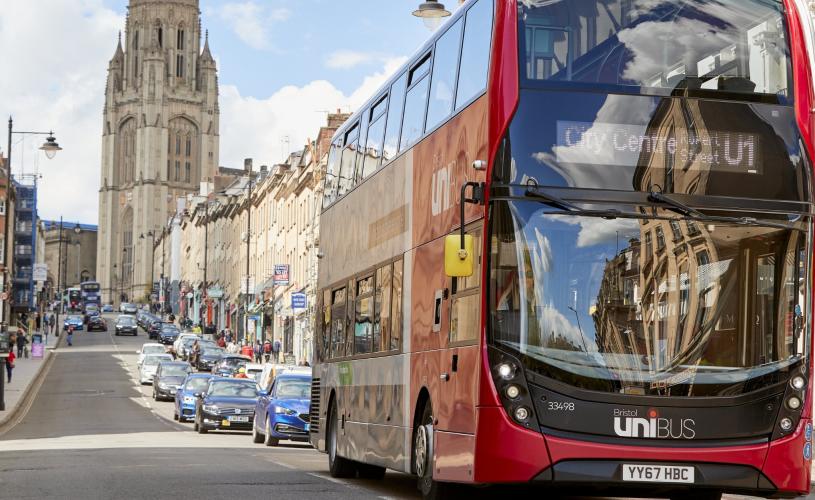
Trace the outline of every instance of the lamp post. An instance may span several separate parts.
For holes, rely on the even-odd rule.
[[[421,18],[426,27],[432,31],[435,31],[441,24],[443,19],[450,16],[451,12],[447,10],[444,5],[437,0],[428,0],[420,4],[419,8],[413,12],[413,16]]]
[[[81,285],[82,282],[80,277],[81,269],[81,241],[79,237],[82,231],[81,227],[79,223],[77,223],[74,228],[74,232],[77,236],[75,242],[77,254],[77,260],[76,275],[78,283]]]
[[[165,311],[166,307],[166,292],[167,294],[165,279],[165,242],[170,233],[165,231],[165,229],[162,229],[162,255],[161,266],[160,289],[160,294],[161,314],[163,315]]]
[[[22,131],[13,131],[13,118],[9,116],[8,125],[7,169],[2,173],[6,188],[6,194],[4,202],[6,205],[5,215],[6,219],[3,244],[5,248],[9,239],[9,228],[14,221],[8,221],[8,200],[11,187],[12,153],[12,139],[13,135],[47,135],[45,143],[39,149],[45,152],[48,159],[53,159],[58,151],[63,150],[56,141],[52,131],[46,132]],[[6,291],[8,280],[8,276],[7,253],[4,248],[0,262],[3,268],[3,291]],[[4,325],[7,323],[6,310],[7,300],[3,300],[0,309],[0,324]],[[2,390],[0,390],[0,405],[3,405],[3,401]],[[0,369],[3,368],[0,364]]]
[[[248,191],[247,200],[247,225],[246,248],[246,293],[245,297],[244,332],[244,338],[248,337],[250,294],[249,286],[250,284],[250,244],[252,236],[251,226],[252,206],[252,198],[253,180],[252,173],[250,170],[249,174],[249,178],[247,187]]]

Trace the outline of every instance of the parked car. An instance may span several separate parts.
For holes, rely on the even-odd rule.
[[[87,326],[89,332],[94,331],[102,331],[107,332],[107,323],[105,319],[100,316],[91,317],[88,323],[88,328]]]
[[[157,343],[144,343],[140,349],[135,352],[139,355],[137,364],[140,368],[146,356],[152,354],[167,354],[165,346],[161,344]]]
[[[253,363],[247,363],[245,367],[245,373],[249,378],[254,380],[259,383],[261,379],[262,372],[264,367],[263,364]]]
[[[175,404],[174,419],[178,421],[183,422],[190,420],[195,420],[196,412],[196,398],[205,391],[208,383],[212,376],[211,374],[199,373],[194,373],[188,375],[181,387],[176,393],[175,400]]]
[[[270,387],[275,378],[280,374],[292,372],[301,373],[310,375],[313,370],[309,367],[301,367],[293,365],[287,365],[275,363],[265,363],[258,382],[261,387]]]
[[[114,312],[114,308],[113,305],[109,304],[105,304],[107,305],[103,305],[101,310],[102,310],[103,313],[110,313]]]
[[[154,378],[158,368],[158,365],[162,362],[173,362],[173,357],[168,354],[150,354],[145,356],[140,369],[140,381],[141,385],[153,383]]]
[[[264,442],[268,446],[277,446],[280,440],[289,440],[307,442],[309,438],[309,417],[311,382],[311,375],[293,372],[279,374],[271,385],[261,388],[253,422],[253,442],[258,443]]]
[[[136,321],[133,316],[125,315],[120,315],[117,319],[115,326],[115,336],[124,335],[129,335],[138,336],[138,330]]]
[[[68,315],[64,321],[64,330],[68,330],[69,326],[73,326],[75,331],[82,331],[84,328],[84,321],[82,315]]]
[[[156,374],[153,380],[153,399],[157,401],[174,399],[177,391],[181,388],[186,377],[192,372],[192,368],[189,363],[176,361],[174,362],[161,362],[158,367]]]
[[[216,365],[212,369],[213,375],[220,377],[230,377],[236,374],[241,367],[245,367],[247,363],[251,361],[250,359],[244,356],[235,354],[228,354],[222,356]]]
[[[196,399],[196,411],[195,430],[202,434],[212,430],[218,430],[222,429],[251,431],[258,394],[256,383],[250,379],[240,379],[213,377],[208,384],[207,390]]]
[[[164,324],[161,319],[157,318],[150,321],[146,329],[150,339],[158,339],[159,334],[162,326]]]
[[[198,335],[194,333],[180,333],[176,339],[173,343],[173,350],[178,357],[183,357],[183,344],[186,339],[201,339]]]
[[[213,368],[225,354],[225,349],[216,346],[209,345],[202,347],[200,354],[195,364],[195,368],[201,371],[212,371]]]
[[[168,345],[172,345],[180,334],[178,327],[171,323],[164,323],[161,327],[158,337],[158,341],[163,344]]]

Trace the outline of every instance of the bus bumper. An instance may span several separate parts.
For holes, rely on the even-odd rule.
[[[796,432],[783,439],[750,445],[697,448],[683,448],[632,446],[596,442],[535,433],[511,423],[503,408],[479,407],[474,476],[475,483],[511,483],[526,482],[545,483],[557,488],[618,494],[640,494],[646,490],[651,494],[662,492],[713,490],[773,498],[791,498],[808,494],[811,480],[812,435],[805,432],[810,419],[801,419]],[[695,472],[693,484],[625,481],[622,466],[627,464],[693,467]]]

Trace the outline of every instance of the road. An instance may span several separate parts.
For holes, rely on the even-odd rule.
[[[139,386],[136,374],[136,350],[148,339],[141,331],[138,337],[115,337],[108,333],[80,333],[75,336],[74,347],[60,349],[43,386],[24,420],[0,439],[0,498],[120,499],[125,498],[209,498],[356,499],[375,498],[418,499],[414,479],[407,475],[389,472],[384,481],[336,480],[328,476],[326,456],[304,445],[294,444],[271,448],[253,444],[246,433],[211,433],[203,436],[193,432],[191,425],[173,422],[172,403],[154,403],[150,386]],[[473,492],[473,498],[493,498],[509,494],[536,494],[542,493],[492,488]]]

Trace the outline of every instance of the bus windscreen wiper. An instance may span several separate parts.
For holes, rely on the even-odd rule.
[[[634,218],[643,218],[642,214],[634,213],[627,213],[616,209],[600,210],[589,210],[581,208],[541,189],[535,185],[528,185],[525,194],[526,197],[536,199],[551,207],[558,208],[572,215],[601,217],[607,219],[615,219],[619,217]]]
[[[803,231],[803,229],[788,223],[765,221],[752,217],[739,217],[707,215],[693,208],[681,203],[662,193],[658,192],[651,192],[648,196],[648,201],[654,203],[665,205],[667,209],[683,215],[688,219],[701,222],[715,222],[732,224],[775,228],[782,229]]]

